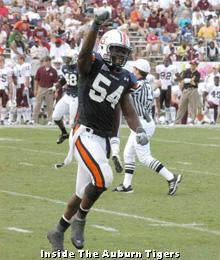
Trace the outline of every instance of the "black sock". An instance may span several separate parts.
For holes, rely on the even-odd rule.
[[[61,218],[57,226],[58,230],[62,232],[65,232],[68,228],[70,225],[70,223],[65,220],[64,217],[61,217]]]
[[[77,217],[80,219],[85,219],[87,214],[88,214],[89,210],[82,209],[82,208],[80,205],[78,212],[77,213]]]
[[[67,132],[62,120],[57,120],[59,121],[54,121],[60,129],[62,133],[63,134],[67,134]]]

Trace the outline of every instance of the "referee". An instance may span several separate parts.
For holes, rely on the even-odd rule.
[[[199,105],[199,103],[198,84],[200,80],[200,74],[197,68],[198,63],[197,60],[192,60],[190,63],[191,67],[190,68],[183,71],[181,79],[182,79],[183,85],[183,92],[180,101],[179,110],[178,108],[177,115],[175,120],[175,124],[181,124],[181,122],[188,108],[190,105],[191,119],[190,123],[194,124],[194,123]]]

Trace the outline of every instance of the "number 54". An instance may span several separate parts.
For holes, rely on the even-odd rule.
[[[108,87],[111,85],[111,81],[103,75],[100,72],[95,79],[92,86],[94,88],[90,89],[89,95],[91,99],[95,101],[100,103],[104,101],[106,99],[110,104],[111,102],[111,107],[114,109],[118,102],[124,89],[124,87],[123,86],[119,86],[114,92],[108,95],[107,96],[107,92],[105,88],[100,85],[103,85]]]

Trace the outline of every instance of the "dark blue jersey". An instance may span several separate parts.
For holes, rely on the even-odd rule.
[[[128,71],[124,69],[117,71],[112,72],[104,62],[102,58],[99,54],[95,53],[94,55],[94,59],[90,73],[86,75],[79,75],[78,87],[79,103],[79,123],[91,128],[97,132],[102,133],[102,136],[112,136],[113,125],[115,117],[115,109],[123,95],[127,94],[131,89],[136,87],[136,80],[133,74]]]
[[[77,69],[77,65],[75,64],[71,64],[73,65],[63,65],[61,71],[62,71],[62,75],[60,77],[59,81],[62,86],[66,84],[67,84],[67,87],[66,92],[68,95],[77,96],[78,96],[77,84],[78,78]]]

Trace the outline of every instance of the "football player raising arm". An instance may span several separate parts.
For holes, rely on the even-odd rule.
[[[119,30],[111,30],[105,33],[100,41],[98,52],[94,54],[93,50],[99,29],[104,22],[108,20],[109,13],[105,11],[97,14],[92,25],[85,38],[80,52],[78,58],[78,71],[79,75],[78,84],[78,98],[79,102],[78,115],[78,120],[74,130],[74,135],[70,144],[75,144],[73,151],[75,157],[78,162],[78,169],[76,183],[76,190],[71,199],[63,216],[56,227],[48,232],[48,238],[53,247],[53,250],[63,250],[63,240],[65,230],[71,225],[71,239],[74,246],[79,249],[84,247],[84,229],[88,212],[99,197],[111,184],[113,180],[113,176],[111,168],[108,161],[110,144],[109,140],[117,130],[113,129],[116,116],[116,111],[120,105],[129,127],[137,133],[137,142],[144,146],[148,141],[147,136],[140,122],[130,96],[129,93],[131,89],[136,87],[135,76],[123,68],[129,57],[131,50],[128,36]]]

